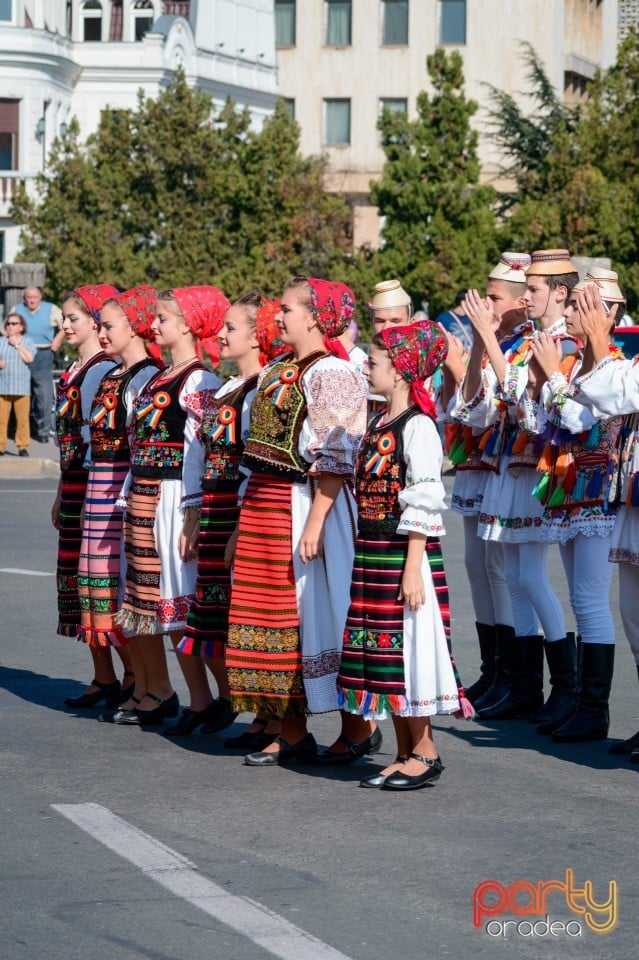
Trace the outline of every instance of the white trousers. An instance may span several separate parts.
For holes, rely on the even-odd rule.
[[[578,533],[574,538],[559,546],[561,556],[567,578],[571,605],[577,624],[578,632],[583,643],[592,643],[615,644],[614,624],[610,607],[610,585],[613,569],[608,559],[612,533],[607,537],[598,536],[586,537]]]
[[[635,661],[639,666],[639,566],[626,563],[618,563],[619,579],[619,597],[620,611],[625,633],[631,648]]]
[[[510,594],[505,572],[503,545],[497,541],[484,541],[477,536],[477,516],[463,516],[465,544],[465,563],[476,621],[488,625],[501,624],[513,627],[513,613]]]
[[[548,545],[541,541],[530,541],[518,543],[504,543],[505,570],[512,597],[522,596],[527,602],[512,602],[515,618],[515,632],[517,636],[531,636],[537,633],[537,617],[541,624],[547,642],[554,642],[566,636],[566,627],[564,614],[560,603],[548,579],[547,567]]]

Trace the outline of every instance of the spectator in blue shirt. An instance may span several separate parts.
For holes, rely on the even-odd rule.
[[[29,365],[33,362],[36,352],[36,345],[26,334],[26,322],[17,312],[10,312],[4,325],[3,335],[0,339],[0,456],[4,455],[7,442],[9,420],[12,408],[15,414],[16,422],[15,442],[20,456],[27,457],[30,438],[29,412],[30,408],[30,374]]]
[[[459,339],[464,347],[468,349],[472,348],[473,338],[473,330],[471,322],[461,305],[466,297],[467,289],[462,289],[456,294],[454,307],[450,310],[442,313],[437,317],[436,322],[442,325],[446,331]]]
[[[23,301],[13,308],[26,322],[30,336],[37,349],[31,369],[31,414],[35,430],[35,440],[44,443],[49,440],[52,423],[52,411],[54,391],[53,380],[53,370],[54,354],[59,348],[64,340],[64,335],[61,329],[62,319],[61,310],[54,304],[43,300],[42,293],[38,287],[32,286],[24,289]]]

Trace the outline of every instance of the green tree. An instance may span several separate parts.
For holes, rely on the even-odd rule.
[[[533,114],[528,118],[510,104],[507,97],[493,90],[493,120],[497,137],[507,156],[504,172],[512,176],[513,190],[502,198],[502,209],[509,210],[499,230],[503,246],[526,250],[554,246],[568,247],[573,255],[610,258],[633,310],[638,305],[639,269],[636,256],[639,240],[639,162],[637,134],[639,127],[639,33],[631,33],[619,48],[616,63],[607,71],[597,73],[588,90],[588,98],[578,112],[562,107],[533,51],[527,51],[531,68]]]
[[[281,102],[259,132],[251,129],[249,110],[239,110],[229,102],[215,115],[208,95],[190,88],[181,72],[170,86],[155,99],[139,96],[137,110],[104,111],[97,131],[83,146],[79,141],[77,123],[72,123],[65,139],[55,143],[46,176],[39,176],[35,200],[18,191],[11,215],[23,225],[20,259],[44,261],[48,270],[47,293],[58,301],[65,290],[82,283],[107,280],[125,287],[148,281],[160,287],[215,282],[233,299],[254,285],[272,294],[280,292],[284,279],[294,271],[325,275],[345,264],[350,246],[350,212],[343,198],[325,193],[322,186],[323,162],[299,155],[299,130]]]
[[[412,121],[402,114],[385,110],[379,123],[386,160],[380,181],[371,185],[371,198],[385,219],[382,235],[383,246],[375,259],[379,276],[398,276],[417,304],[426,296],[434,314],[449,307],[456,291],[465,286],[484,287],[487,265],[497,254],[494,216],[492,210],[495,194],[493,188],[479,183],[480,168],[477,156],[477,135],[469,123],[478,105],[465,97],[461,55],[438,49],[426,59],[433,90],[432,96],[422,90],[417,99],[417,119]]]

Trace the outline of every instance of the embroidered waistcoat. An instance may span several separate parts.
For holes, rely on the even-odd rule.
[[[402,508],[399,502],[399,494],[405,485],[406,471],[403,444],[403,429],[410,419],[421,412],[417,407],[411,407],[385,426],[379,425],[380,416],[370,425],[359,451],[356,470],[356,495],[358,510],[358,530],[363,533],[395,533],[401,517]]]
[[[304,372],[327,355],[323,352],[315,352],[295,362],[291,360],[278,361],[268,368],[252,403],[249,432],[242,459],[242,465],[255,472],[275,473],[295,482],[304,482],[310,466],[298,453],[298,441],[307,412],[307,404],[301,382]]]
[[[194,371],[205,369],[201,361],[190,364],[185,370],[169,380],[163,380],[160,372],[147,383],[136,399],[134,406],[135,446],[131,463],[132,476],[168,479],[181,479],[184,454],[184,433],[187,415],[180,405],[179,396],[184,383]]]
[[[120,375],[109,373],[103,378],[96,392],[91,411],[89,422],[91,433],[91,442],[92,458],[94,462],[129,462],[130,452],[127,431],[127,414],[125,397],[128,386],[139,371],[149,366],[157,370],[157,364],[152,358],[142,360]]]
[[[241,483],[242,475],[239,468],[244,448],[244,441],[241,428],[242,408],[247,394],[256,387],[257,374],[239,385],[237,389],[221,398],[213,400],[207,409],[202,420],[201,431],[206,450],[202,489],[209,490],[236,488]]]
[[[85,423],[82,413],[81,392],[82,384],[88,371],[94,366],[109,359],[104,352],[99,351],[85,364],[76,376],[71,379],[64,374],[58,384],[55,422],[60,454],[60,468],[65,470],[82,466],[88,449],[88,444],[82,436],[82,428]]]

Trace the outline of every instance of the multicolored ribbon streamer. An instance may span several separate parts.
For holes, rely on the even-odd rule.
[[[80,416],[80,402],[81,394],[79,388],[72,386],[67,390],[60,403],[57,412],[60,417],[68,416],[72,419],[78,419]]]
[[[216,442],[224,435],[224,440],[226,444],[235,444],[236,440],[236,428],[237,412],[233,406],[223,405],[218,412],[217,421],[218,425],[211,435],[211,441]]]
[[[377,442],[377,451],[369,458],[364,467],[365,471],[380,476],[385,472],[390,462],[392,454],[396,447],[396,442],[393,434],[389,432],[382,435]]]
[[[299,377],[299,369],[293,365],[283,367],[280,372],[279,381],[275,381],[265,388],[264,393],[265,397],[273,394],[273,402],[276,407],[281,408],[287,389],[297,381]]]
[[[104,395],[103,401],[90,418],[90,424],[96,426],[105,418],[104,428],[112,430],[115,429],[115,413],[117,405],[117,396],[111,392]]]
[[[137,411],[136,418],[138,421],[148,416],[146,424],[149,428],[154,430],[160,422],[163,411],[171,404],[171,395],[164,391],[160,391],[154,395],[152,400]]]

